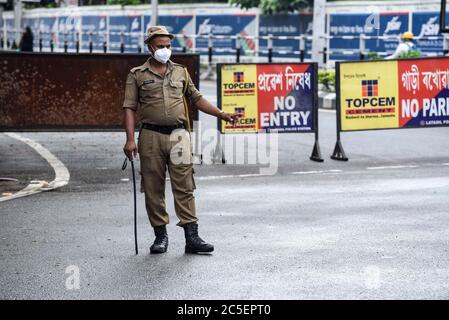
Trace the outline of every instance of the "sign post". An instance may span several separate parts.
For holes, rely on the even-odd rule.
[[[310,160],[322,162],[318,136],[318,101],[317,90],[318,86],[317,63],[281,63],[277,64],[259,63],[257,64],[217,64],[217,94],[219,107],[227,113],[239,113],[240,117],[237,124],[229,124],[223,121],[218,120],[218,127],[221,133],[268,133],[272,132],[285,133],[315,133],[315,141]]]
[[[440,15],[440,21],[439,19],[440,24],[439,33],[449,33],[449,29],[447,25],[446,19],[447,7],[447,0],[441,0]]]
[[[340,139],[340,132],[370,130],[416,128],[449,126],[449,58],[445,57],[435,58],[407,59],[382,61],[356,62],[340,62],[336,64],[337,90],[337,142],[331,158],[335,160],[347,160]]]

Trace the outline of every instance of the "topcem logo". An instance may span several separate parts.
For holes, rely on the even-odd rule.
[[[362,80],[362,95],[363,97],[367,97],[378,96],[378,80]]]
[[[235,109],[234,107],[234,112],[238,114],[239,114],[240,117],[243,118],[245,117],[245,108],[243,107],[236,107]]]
[[[234,82],[244,82],[244,72],[234,72]]]
[[[379,80],[361,80],[362,94],[362,98],[351,98],[345,99],[348,108],[365,109],[363,110],[346,110],[346,114],[375,113],[394,113],[395,111],[396,100],[395,97],[379,97],[379,90],[378,88],[379,84]]]
[[[226,95],[243,94],[254,94],[255,92],[255,83],[253,82],[244,82],[245,77],[243,71],[237,71],[233,73],[233,82],[231,83],[223,83],[224,89],[224,94]]]

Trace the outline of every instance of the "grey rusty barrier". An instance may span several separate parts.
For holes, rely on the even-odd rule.
[[[149,56],[142,54],[81,54],[0,52],[0,131],[67,130],[117,129],[122,127],[123,115],[121,107],[123,102],[126,77],[129,70],[133,67],[143,64]],[[175,54],[172,60],[187,67],[193,81],[199,88],[199,55],[193,54]],[[190,118],[198,121],[198,112],[196,108],[190,107]]]

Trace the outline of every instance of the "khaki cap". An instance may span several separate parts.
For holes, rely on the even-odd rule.
[[[168,32],[165,26],[152,26],[148,28],[147,32],[147,36],[145,39],[144,43],[148,43],[154,36],[167,36],[171,39],[175,38],[174,37],[174,35]]]

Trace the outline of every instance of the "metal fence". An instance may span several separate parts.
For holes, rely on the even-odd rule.
[[[75,54],[53,53],[32,53],[8,52],[2,51],[0,55],[0,60],[5,62],[0,73],[0,131],[56,130],[65,129],[79,130],[84,129],[117,129],[122,128],[123,112],[121,107],[124,99],[124,91],[127,74],[132,67],[143,64],[146,58],[139,54],[110,54],[106,55],[97,53],[90,54],[86,53]],[[174,62],[185,65],[195,85],[199,88],[199,56],[194,54],[175,54],[172,58]],[[191,123],[198,118],[198,108],[189,108]]]
[[[199,35],[175,34],[176,39],[190,39],[191,46],[185,45],[186,41],[178,41],[184,45],[173,45],[172,50],[176,52],[196,53],[207,57],[207,61],[211,66],[214,55],[224,55],[228,57],[235,57],[235,62],[240,62],[243,56],[250,59],[255,58],[260,61],[261,57],[271,63],[274,57],[295,57],[302,63],[311,54],[311,50],[307,50],[307,43],[313,40],[311,35],[286,36],[251,36],[238,34],[229,36],[211,34]],[[143,43],[145,35],[141,32],[99,32],[91,31],[87,32],[76,31],[59,33],[52,32],[48,33],[37,32],[37,45],[34,50],[41,52],[48,50],[52,52],[79,52],[99,53],[117,52],[124,53],[135,52],[140,53],[144,52]],[[352,60],[364,60],[370,52],[375,52],[380,56],[386,56],[394,52],[380,52],[367,49],[366,42],[370,40],[393,41],[400,42],[400,35],[394,36],[368,36],[361,34],[356,36],[331,36],[327,35],[320,37],[326,40],[326,45],[320,53],[321,62],[327,65],[332,55],[348,56]],[[443,47],[441,51],[429,52],[423,52],[422,56],[440,56],[449,54],[449,35],[427,37],[416,37],[415,40],[443,40]],[[330,42],[333,38],[350,41],[358,41],[358,49],[348,49],[330,48]],[[292,40],[297,41],[297,50],[278,50],[274,44],[274,40]],[[4,43],[4,39],[8,39],[7,33],[14,33],[14,29],[2,30],[1,34],[1,47],[5,50],[13,50],[18,45],[8,40]],[[215,47],[216,40],[234,40],[236,45],[226,48]],[[254,49],[247,48],[243,51],[241,43],[251,39],[255,44]],[[195,43],[200,39],[207,40],[207,47],[196,47]],[[139,39],[138,44],[129,44],[128,37]],[[110,42],[111,36],[120,38],[119,42]],[[266,41],[266,47],[260,49],[260,40]],[[55,39],[58,39],[58,45],[55,47]]]

